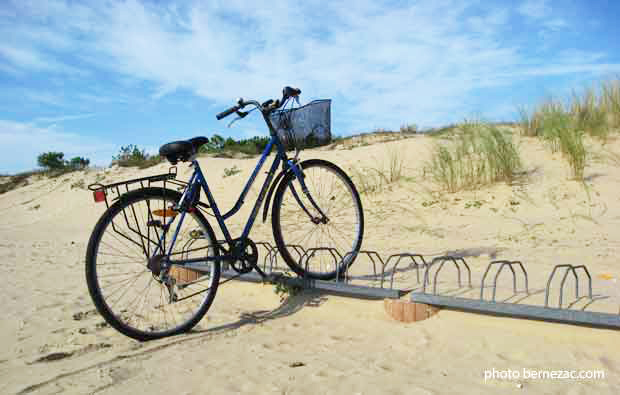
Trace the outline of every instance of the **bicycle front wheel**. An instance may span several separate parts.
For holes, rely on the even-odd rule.
[[[177,265],[165,266],[166,259],[177,260],[218,256],[214,232],[202,214],[197,210],[187,213],[181,222],[182,215],[172,209],[181,198],[181,193],[161,188],[145,188],[123,196],[105,212],[95,227],[88,244],[86,258],[86,278],[90,294],[98,311],[109,324],[122,333],[137,340],[149,340],[177,334],[189,330],[200,321],[211,305],[217,290],[220,274],[220,261],[196,261],[193,266],[196,270]],[[178,228],[178,234],[173,244],[173,236]]]
[[[353,263],[362,245],[364,226],[363,210],[360,198],[354,184],[344,171],[331,162],[312,158],[300,164],[310,197],[304,193],[299,182],[291,171],[285,176],[278,187],[274,199],[272,211],[272,225],[275,242],[281,255],[289,267],[300,276],[324,280],[332,279],[341,274]],[[325,215],[325,220],[317,208]]]

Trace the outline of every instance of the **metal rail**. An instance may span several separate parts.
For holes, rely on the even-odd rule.
[[[575,299],[580,300],[586,297],[590,301],[594,300],[591,276],[586,266],[563,264],[554,266],[548,278],[545,290],[545,305],[541,306],[507,301],[518,294],[531,295],[528,273],[524,264],[517,260],[496,260],[489,263],[484,270],[479,288],[473,288],[471,269],[465,258],[447,255],[433,258],[429,263],[427,258],[419,254],[405,252],[391,255],[385,259],[375,250],[362,250],[357,253],[358,257],[363,256],[370,261],[368,273],[352,276],[348,260],[352,253],[341,254],[338,250],[330,247],[318,247],[307,249],[297,245],[286,246],[290,251],[294,251],[305,268],[309,269],[309,262],[321,252],[330,257],[334,267],[341,272],[335,279],[330,281],[289,276],[277,270],[278,249],[267,242],[257,242],[256,246],[262,246],[266,252],[263,262],[263,266],[269,274],[266,279],[255,273],[248,273],[241,276],[237,280],[259,283],[280,283],[310,289],[315,289],[334,294],[367,299],[397,299],[409,293],[412,301],[461,311],[573,324],[603,328],[620,329],[620,315],[579,309],[563,308],[567,279],[571,274],[575,281]],[[442,294],[438,290],[438,281],[446,263],[456,268],[456,281],[459,290],[479,292],[476,298]],[[504,272],[510,273],[512,295],[504,301],[498,302],[497,297],[498,282]],[[395,277],[398,273],[410,272],[416,270],[415,285],[408,289],[394,289]],[[558,307],[549,307],[549,301],[553,279],[560,273]],[[580,273],[586,274],[588,294],[580,295]],[[365,280],[374,285],[350,284],[351,279]],[[222,278],[230,278],[236,276],[236,272],[229,270],[222,273]],[[421,268],[425,270],[421,279],[419,272]],[[490,294],[484,292],[488,288],[492,288]]]
[[[579,280],[578,271],[583,271],[588,279],[588,292],[587,297],[590,301],[594,300],[592,290],[592,280],[588,269],[583,265],[577,265],[563,264],[554,266],[548,278],[545,290],[545,306],[496,301],[497,282],[504,267],[508,267],[512,275],[513,296],[520,292],[530,295],[527,272],[521,261],[500,260],[491,262],[486,268],[481,281],[479,299],[437,294],[436,290],[437,270],[434,277],[432,293],[427,293],[425,285],[421,292],[411,292],[412,301],[461,311],[530,319],[589,326],[601,328],[620,329],[620,314],[614,314],[601,312],[585,311],[585,307],[581,310],[566,308],[562,308],[564,287],[569,273],[572,273],[575,279],[575,299],[579,301]],[[549,307],[549,297],[551,289],[551,283],[559,269],[565,269],[560,284],[558,307]],[[491,286],[493,290],[491,300],[484,300],[484,292],[487,277],[492,267],[499,265]],[[517,290],[517,278],[514,266],[518,267],[523,275],[524,288],[521,292]],[[436,263],[434,259],[425,272],[425,278],[428,278],[430,268]],[[462,286],[459,276],[458,282],[460,289]]]

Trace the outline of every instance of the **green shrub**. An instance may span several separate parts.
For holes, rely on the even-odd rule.
[[[64,153],[60,152],[46,152],[41,154],[37,157],[37,161],[38,165],[48,170],[53,170],[65,168]]]
[[[90,162],[89,159],[88,159],[81,157],[74,157],[69,161],[67,165],[71,168],[73,169],[80,170],[85,168],[89,166]]]
[[[158,164],[162,162],[163,158],[158,155],[150,155],[145,152],[145,150],[140,150],[136,145],[130,144],[130,145],[121,147],[118,155],[112,157],[112,165],[117,165],[121,167],[137,167],[141,169],[147,168]]]
[[[90,162],[88,159],[80,157],[75,157],[68,161],[64,160],[64,153],[60,152],[47,152],[39,155],[37,158],[38,165],[44,168],[46,175],[53,178],[66,173],[87,168]]]
[[[256,136],[248,139],[235,140],[231,136],[226,139],[218,135],[213,135],[210,140],[209,143],[202,146],[199,151],[201,153],[210,153],[214,154],[218,157],[233,157],[235,153],[240,153],[252,156],[260,154],[266,147],[270,139],[269,137],[260,137]]]
[[[400,127],[400,132],[404,134],[416,134],[417,132],[417,125],[413,124],[405,124]]]

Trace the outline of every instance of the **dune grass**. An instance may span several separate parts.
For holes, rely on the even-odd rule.
[[[2,194],[20,187],[28,185],[27,179],[29,178],[31,174],[22,173],[14,176],[10,176],[10,179],[0,184],[0,194]]]
[[[355,166],[350,169],[351,176],[360,194],[370,194],[379,192],[387,186],[398,182],[407,178],[405,174],[404,159],[401,151],[394,147],[391,147],[386,150],[387,163],[383,162],[379,167],[361,167]]]
[[[592,88],[587,88],[580,97],[577,93],[573,93],[573,97],[571,101],[569,114],[573,118],[574,124],[574,128],[582,132],[601,139],[605,141],[610,133],[610,126],[607,121],[607,111],[603,105],[601,100]]]
[[[522,133],[527,136],[538,137],[544,140],[552,152],[561,152],[568,162],[571,168],[572,174],[575,179],[582,179],[587,160],[587,154],[584,142],[584,135],[589,132],[591,136],[606,140],[609,130],[605,123],[605,119],[595,102],[593,92],[589,91],[582,97],[574,96],[572,102],[565,106],[562,102],[552,99],[548,99],[540,104],[530,113],[525,110],[521,110],[521,123]]]
[[[605,118],[608,126],[611,128],[616,129],[620,128],[620,78],[616,78],[616,79],[604,82],[601,87],[600,107],[605,114]]]
[[[589,86],[580,93],[574,92],[570,98],[565,102],[553,99],[548,99],[539,104],[531,111],[520,109],[522,133],[527,136],[540,137],[547,142],[553,152],[561,152],[570,165],[573,177],[579,180],[583,179],[584,171],[589,155],[583,139],[587,135],[606,143],[611,133],[617,132],[620,127],[620,78],[602,81],[597,89]]]
[[[573,127],[590,136],[604,139],[608,138],[609,133],[620,127],[620,78],[602,81],[598,90],[593,87],[586,88],[581,93],[573,92],[572,96],[565,103],[559,100],[549,98],[538,104],[531,112],[521,107],[520,112],[521,118],[521,125],[524,135],[543,137],[549,134],[549,128],[553,128],[558,118],[564,118],[560,122],[571,122]]]
[[[8,179],[1,183],[0,184],[0,194],[3,194],[12,190],[28,185],[28,179],[33,176],[38,175],[45,175],[53,177],[66,173],[56,172],[47,172],[43,170],[32,170],[34,171],[29,171],[18,173],[14,175],[5,175]]]
[[[502,181],[512,182],[521,168],[521,160],[511,135],[500,130],[496,126],[479,122],[466,122],[456,127],[461,131],[446,143],[436,143],[433,155],[425,170],[441,187],[451,192],[468,189],[474,189],[484,185]]]

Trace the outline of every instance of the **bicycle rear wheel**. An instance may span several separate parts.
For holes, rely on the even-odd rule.
[[[300,184],[292,172],[285,176],[278,187],[274,199],[272,211],[272,227],[275,241],[280,254],[291,269],[299,275],[316,279],[329,280],[344,272],[355,260],[362,244],[364,225],[363,209],[359,195],[353,183],[346,173],[333,163],[317,159],[311,159],[301,163],[305,183],[312,198],[328,219],[324,223],[316,220],[321,216],[307,196],[302,192]]]
[[[144,188],[124,195],[104,213],[96,225],[89,241],[86,256],[86,278],[90,295],[98,311],[110,325],[122,333],[137,340],[149,340],[177,334],[189,330],[199,322],[211,305],[217,290],[220,274],[220,261],[204,261],[193,264],[196,270],[174,265],[167,269],[162,264],[166,257],[182,214],[171,209],[181,198],[181,193],[161,188]],[[198,209],[185,215],[172,249],[170,259],[188,259],[219,255],[213,230]],[[174,217],[170,227],[165,226]]]

